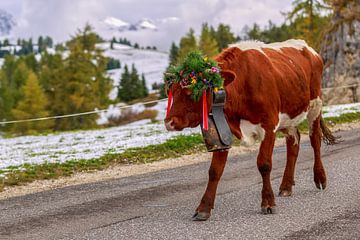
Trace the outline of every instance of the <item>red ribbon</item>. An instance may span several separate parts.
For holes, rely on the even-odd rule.
[[[208,129],[208,115],[207,104],[206,89],[203,94],[203,129],[207,131]]]
[[[168,117],[172,104],[173,100],[172,93],[171,89],[168,95],[168,103],[167,108],[166,117]]]

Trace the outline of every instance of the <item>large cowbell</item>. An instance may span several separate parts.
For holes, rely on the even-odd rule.
[[[208,129],[207,131],[202,128],[202,133],[206,147],[209,152],[225,150],[231,148],[232,140],[232,134],[225,118],[224,111],[224,106],[226,95],[225,90],[220,90],[213,94],[213,100],[212,109],[208,117]]]

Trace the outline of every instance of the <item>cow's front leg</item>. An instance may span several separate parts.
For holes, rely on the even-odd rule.
[[[227,160],[228,151],[219,151],[217,152],[213,152],[213,155],[211,165],[209,169],[209,178],[207,187],[205,192],[198,207],[194,216],[192,220],[201,221],[207,220],[210,216],[211,209],[214,209],[214,204],[218,183],[223,173],[224,168]]]
[[[271,186],[271,182],[270,175],[272,167],[272,153],[274,145],[275,139],[275,134],[271,129],[270,131],[266,131],[264,140],[262,141],[259,152],[257,160],[257,165],[263,181],[262,196],[262,200],[261,207],[262,213],[266,214],[270,213],[274,213],[275,201],[274,194]]]

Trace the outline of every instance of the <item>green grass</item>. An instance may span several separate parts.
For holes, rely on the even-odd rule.
[[[6,174],[6,177],[0,177],[0,191],[6,186],[20,185],[31,182],[35,180],[50,179],[55,179],[64,176],[70,176],[77,172],[89,172],[104,169],[112,165],[119,164],[140,164],[152,162],[169,158],[179,157],[180,156],[197,152],[207,152],[201,135],[196,133],[195,135],[187,136],[180,135],[161,144],[147,146],[127,149],[122,153],[114,153],[115,149],[110,149],[107,154],[101,157],[88,160],[72,160],[62,163],[46,163],[38,165],[34,164],[26,164],[19,166],[8,167],[6,172],[0,170],[0,174]],[[356,121],[360,121],[360,112],[356,113],[347,113],[337,117],[325,118],[326,122],[331,125]],[[308,128],[307,122],[305,121],[299,125],[299,128],[302,133],[306,133]],[[233,146],[239,146],[239,141],[235,140]]]
[[[183,136],[181,135],[169,140],[164,143],[156,145],[151,145],[141,148],[131,148],[127,149],[122,153],[117,154],[113,153],[109,153],[99,158],[87,160],[72,160],[62,163],[47,163],[36,165],[38,164],[26,164],[15,167],[9,167],[7,171],[0,171],[0,174],[6,174],[6,178],[0,176],[0,191],[6,186],[10,186],[19,185],[31,182],[35,180],[54,179],[64,176],[69,176],[77,172],[86,172],[104,169],[114,164],[138,164],[147,163],[164,159],[182,156],[182,155],[200,151],[204,152],[206,151],[201,134],[196,134],[189,136]]]
[[[333,124],[338,124],[352,122],[360,120],[360,112],[355,112],[353,113],[347,113],[340,115],[342,116],[336,117],[330,117],[325,119],[328,123]]]

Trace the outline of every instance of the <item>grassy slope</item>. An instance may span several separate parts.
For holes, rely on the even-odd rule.
[[[6,177],[0,177],[0,191],[6,186],[19,185],[37,180],[46,179],[55,179],[64,176],[69,176],[77,172],[86,172],[104,169],[114,164],[134,164],[147,163],[164,159],[178,157],[182,155],[191,154],[199,151],[204,152],[206,151],[201,134],[197,134],[190,136],[179,136],[169,140],[162,144],[148,146],[140,148],[131,148],[120,154],[107,154],[99,158],[87,160],[68,161],[63,163],[46,163],[38,165],[34,165],[26,164],[12,168],[12,171],[6,173]],[[344,114],[339,117],[326,118],[326,121],[331,124],[338,124],[356,121],[360,120],[360,112],[356,113],[350,113]],[[300,131],[304,133],[307,131],[307,123],[305,120],[299,127]],[[0,170],[0,175],[5,173]]]

